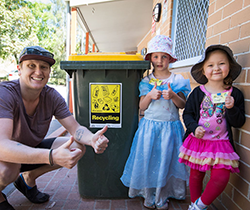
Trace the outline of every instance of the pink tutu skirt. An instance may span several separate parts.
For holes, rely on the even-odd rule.
[[[199,139],[190,134],[185,140],[182,146],[180,147],[179,162],[188,165],[190,168],[205,172],[206,171],[212,168],[217,169],[221,169],[223,168],[229,170],[233,173],[239,173],[239,156],[235,152],[232,146],[228,140],[207,140]]]

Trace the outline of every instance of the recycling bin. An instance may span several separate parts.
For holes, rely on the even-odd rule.
[[[110,54],[95,53],[97,54],[77,55],[73,55],[69,56],[69,61],[60,61],[60,68],[68,73],[71,78],[72,88],[73,113],[76,120],[82,125],[87,127],[90,131],[94,133],[106,125],[109,127],[105,135],[109,140],[109,146],[103,154],[96,154],[92,147],[87,147],[85,154],[78,163],[78,183],[80,196],[86,198],[128,198],[128,188],[124,186],[120,180],[126,161],[128,157],[135,132],[138,126],[139,98],[139,93],[138,86],[144,71],[150,68],[150,61],[144,61],[141,54],[129,55],[124,53]]]

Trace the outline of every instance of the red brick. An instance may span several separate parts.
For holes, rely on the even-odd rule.
[[[240,74],[236,79],[234,82],[235,83],[245,83],[246,77],[245,79],[246,75],[246,70],[243,69]]]
[[[237,56],[238,58],[237,62],[244,68],[250,67],[250,53],[245,53],[245,54]]]
[[[234,189],[231,183],[230,184],[230,180],[226,187],[224,191],[224,194],[225,192],[228,196],[228,197],[232,198],[233,193],[233,189]]]
[[[240,142],[240,138],[239,140],[240,136],[240,132],[239,129],[233,128],[232,129],[233,134],[234,142],[239,143]]]
[[[241,27],[240,39],[241,38],[242,38],[250,36],[250,23],[245,23],[247,24],[243,24]]]
[[[245,101],[245,114],[248,115],[250,114],[250,102],[249,101]]]
[[[231,1],[230,4],[229,4],[226,6],[225,7],[223,10],[223,16],[224,18],[229,16],[234,13],[240,10],[241,8],[242,10],[243,4],[243,0],[234,0],[236,1]]]
[[[228,43],[239,39],[240,35],[240,27],[236,27],[234,28],[229,30],[222,33],[221,36],[221,40],[220,38],[221,43]]]
[[[207,47],[213,44],[219,44],[220,42],[220,35],[216,35],[218,36],[208,37],[207,38],[206,43],[206,47]]]
[[[122,209],[126,209],[126,204],[124,199],[122,200],[113,200],[111,204],[111,210]]]
[[[54,194],[57,199],[63,199],[67,198],[67,197],[71,190],[71,188],[67,186],[60,186],[60,187],[56,193]]]
[[[214,26],[210,26],[212,27],[208,27],[207,29],[206,36],[208,37],[212,37],[210,36],[214,35]]]
[[[96,200],[95,204],[95,208],[98,209],[110,209],[111,203],[111,201],[109,200]]]
[[[132,199],[127,200],[127,206],[128,210],[141,210],[142,209],[142,205],[140,199],[136,198]]]
[[[243,210],[239,208],[224,192],[222,195],[222,201],[223,205],[227,208],[225,209],[232,210]]]
[[[234,42],[229,44],[229,47],[233,50],[234,54],[249,52],[250,40],[250,38],[246,38],[248,39],[238,40]]]
[[[240,163],[239,167],[240,171],[239,176],[240,176],[248,182],[250,181],[250,167],[247,165],[241,162]]]
[[[237,87],[241,90],[243,94],[245,99],[250,99],[250,86],[247,86],[243,85],[239,86],[235,85]]]
[[[67,203],[66,201],[65,204],[64,209],[71,210],[78,209],[79,203],[80,202],[76,202],[76,200],[67,199]]]
[[[213,27],[214,31],[213,29],[213,35],[214,35],[218,34],[222,32],[230,29],[230,18],[228,18],[224,20],[215,24]]]
[[[244,3],[244,5],[242,6],[246,7],[246,6],[250,5],[250,0],[245,0]]]
[[[221,200],[217,199],[213,202],[213,204],[217,209],[218,210],[228,210],[224,207],[226,206],[222,206],[224,205],[219,201]]]
[[[239,156],[240,156],[240,160],[249,165],[250,165],[250,151],[243,147],[239,145],[234,145],[236,146],[236,150]]]
[[[235,14],[231,17],[231,27],[234,27],[249,21],[250,7],[246,7],[248,8],[245,8],[239,12]]]
[[[230,0],[217,0],[216,3],[216,9],[219,9],[223,7],[229,3],[230,2],[232,1]],[[236,0],[236,1],[237,1],[238,0]]]
[[[218,10],[220,11],[217,11],[209,16],[208,19],[207,26],[210,26],[218,22],[222,19],[222,10]]]
[[[235,190],[234,195],[234,196],[233,200],[238,204],[241,209],[245,210],[249,209],[250,205],[250,201],[244,196],[240,193],[238,192],[240,191]]]
[[[245,131],[241,132],[241,142],[240,140],[241,144],[241,145],[246,146],[244,147],[250,148],[250,143],[249,138],[250,140],[250,134],[246,133],[244,132]],[[249,103],[250,103],[250,102],[246,102]]]
[[[215,12],[215,2],[212,2],[210,1],[208,13],[208,17],[209,16]]]
[[[236,189],[242,193],[243,195],[247,197],[248,195],[249,184],[244,180],[239,175],[234,173],[235,174],[231,174],[229,182],[231,183],[228,185],[234,186],[234,188],[231,188],[229,187],[227,190],[229,197],[233,197],[231,196],[235,193],[233,193],[233,189],[234,189],[235,192],[235,188]],[[229,190],[231,189],[231,191]]]
[[[90,210],[94,209],[95,204],[95,200],[89,199],[82,199],[82,201],[80,203],[79,209],[83,210],[87,209],[85,210]]]

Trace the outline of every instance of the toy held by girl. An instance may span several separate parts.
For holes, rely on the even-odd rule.
[[[230,173],[239,173],[238,164],[239,157],[235,152],[231,127],[239,128],[245,123],[244,98],[242,92],[237,88],[232,86],[233,81],[237,78],[240,73],[242,68],[233,57],[233,53],[229,47],[222,45],[211,45],[206,50],[200,61],[192,67],[191,72],[193,77],[200,85],[194,89],[188,98],[183,115],[184,122],[187,129],[184,138],[185,140],[180,149],[179,161],[191,167],[189,183],[190,187],[191,203],[188,210],[198,210],[207,209],[210,204],[223,192],[229,180]],[[207,170],[211,170],[210,179],[202,194],[202,185],[205,174]]]
[[[140,101],[139,105],[140,109],[144,111],[144,117],[140,120],[138,129],[135,134],[131,148],[130,154],[126,163],[121,180],[125,186],[129,187],[129,198],[139,196],[144,198],[144,206],[153,209],[168,209],[168,198],[185,199],[186,180],[188,182],[188,174],[185,165],[178,162],[179,149],[182,143],[182,139],[184,134],[184,130],[181,122],[179,118],[179,108],[184,108],[187,94],[191,91],[189,80],[184,79],[181,75],[177,75],[169,71],[168,66],[177,60],[175,56],[172,52],[172,42],[169,37],[162,35],[157,35],[148,43],[148,52],[145,57],[145,60],[150,60],[154,68],[152,73],[143,78],[139,85],[140,95]]]

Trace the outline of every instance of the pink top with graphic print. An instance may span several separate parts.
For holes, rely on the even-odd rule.
[[[225,109],[225,101],[224,103],[220,103],[214,104],[212,100],[211,93],[208,92],[203,85],[199,87],[205,94],[205,95],[201,104],[200,109],[200,118],[198,124],[203,127],[206,131],[204,137],[201,139],[208,140],[228,140],[228,133],[226,128]],[[232,87],[230,90],[226,90],[222,92],[225,92],[232,91]]]

